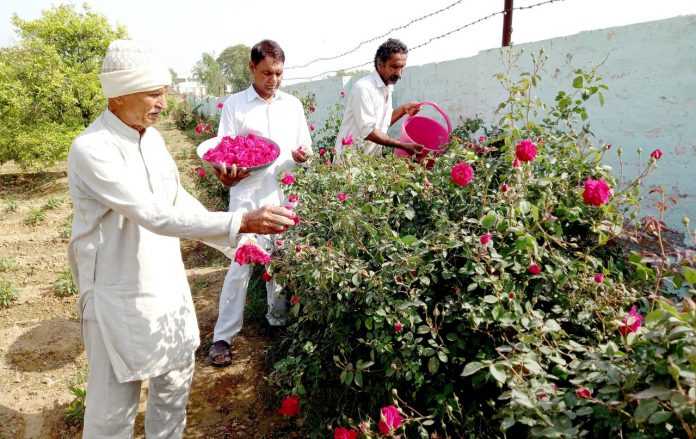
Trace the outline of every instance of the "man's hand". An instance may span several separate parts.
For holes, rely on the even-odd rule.
[[[413,101],[415,102],[409,102],[403,105],[405,113],[410,115],[412,116],[416,115],[419,111],[422,105],[421,103],[417,102]]]
[[[246,168],[239,168],[234,164],[229,168],[224,164],[220,164],[220,168],[218,171],[217,167],[213,167],[213,171],[218,179],[226,186],[231,186],[237,183],[252,174]]]
[[[302,163],[308,160],[309,156],[304,149],[302,145],[300,145],[297,150],[292,150],[291,154],[296,163]]]
[[[292,211],[286,209],[282,207],[269,205],[265,205],[250,212],[244,213],[239,232],[244,233],[271,234],[281,233],[285,231],[294,224]]]
[[[415,143],[403,143],[398,147],[401,149],[407,152],[411,155],[419,155],[423,153],[424,149],[423,145]]]

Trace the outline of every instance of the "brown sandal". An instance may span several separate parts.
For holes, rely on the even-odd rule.
[[[216,367],[225,367],[229,366],[232,362],[232,358],[230,349],[230,345],[224,340],[220,340],[214,342],[211,346],[209,352],[209,360],[211,364]],[[221,362],[219,359],[217,359],[221,357],[224,359]]]

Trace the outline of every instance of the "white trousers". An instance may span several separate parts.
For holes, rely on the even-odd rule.
[[[96,320],[92,300],[88,300],[83,311],[83,337],[89,365],[89,369],[83,439],[111,438],[128,439],[133,437],[134,425],[139,403],[142,381],[118,382],[111,366],[100,328]],[[195,362],[192,354],[190,364],[182,369],[175,369],[148,380],[148,397],[145,418],[145,434],[147,439],[182,438],[186,417],[186,409]]]
[[[238,334],[242,327],[244,309],[249,281],[253,270],[252,265],[241,265],[232,260],[225,278],[220,297],[218,318],[214,330],[213,342],[223,340],[231,344],[232,339]],[[287,309],[287,301],[282,293],[282,286],[271,280],[266,285],[268,311],[266,317],[271,326],[281,326],[285,324],[285,313]],[[253,235],[248,238],[254,238],[267,252],[272,253],[273,245],[265,235]],[[241,246],[246,242],[245,237],[240,237],[239,242]]]

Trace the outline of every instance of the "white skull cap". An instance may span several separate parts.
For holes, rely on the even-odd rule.
[[[154,90],[171,85],[171,75],[168,68],[155,56],[151,50],[138,41],[130,40],[115,40],[109,45],[102,64],[102,69],[99,77],[105,96],[109,98],[135,93]]]

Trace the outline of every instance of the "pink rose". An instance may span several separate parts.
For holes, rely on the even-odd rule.
[[[473,170],[468,164],[464,163],[459,163],[453,167],[451,171],[451,180],[456,184],[460,186],[465,186],[469,184],[473,177]]]
[[[195,128],[196,133],[201,134],[203,130],[203,126],[199,123]]]
[[[381,409],[380,420],[378,424],[378,428],[382,434],[387,435],[400,427],[402,423],[402,418],[399,413],[397,409],[394,405],[390,405]]]
[[[323,164],[326,166],[331,166],[331,162],[329,161],[325,161]]]
[[[311,105],[310,108],[310,112],[313,112],[311,113],[315,112],[316,109],[314,105]]]
[[[295,178],[293,174],[288,172],[288,173],[285,174],[281,180],[282,183],[289,186],[294,184],[295,180]]]
[[[657,161],[658,160],[662,157],[663,154],[661,150],[659,149],[655,149],[650,155],[651,158]]]
[[[492,239],[492,235],[488,233],[481,236],[480,236],[479,240],[482,245],[487,245]]]
[[[294,210],[293,206],[291,205],[285,205],[284,208],[288,210],[292,210],[290,211]]]
[[[526,162],[533,161],[537,155],[537,151],[536,146],[530,139],[525,139],[520,141],[516,147],[516,157],[521,161]]]
[[[595,180],[587,178],[584,190],[582,194],[584,203],[597,207],[605,203],[610,196],[610,188],[606,182],[603,179]]]
[[[353,144],[354,142],[353,137],[352,135],[348,135],[342,139],[342,145],[345,146],[349,146]]]
[[[340,98],[344,98],[345,96],[345,91],[342,90],[340,93]]]
[[[298,295],[294,293],[290,300],[291,304],[295,304],[299,303],[300,299]]]
[[[240,247],[236,250],[235,257],[235,262],[241,265],[248,264],[266,264],[270,263],[271,259],[269,254],[268,254],[257,246],[252,244],[245,244]]]
[[[204,130],[206,132],[208,132],[212,130],[212,126],[210,124],[206,124]]]
[[[321,148],[319,151],[320,156],[323,156],[327,154],[327,150],[325,148]]]
[[[432,183],[428,180],[425,181],[425,186],[427,187],[431,187],[432,185]]]
[[[293,395],[287,397],[281,402],[281,406],[278,411],[279,414],[285,416],[292,417],[296,415],[300,412],[300,405],[299,401],[297,397]]]
[[[345,201],[347,199],[347,195],[344,193],[339,193],[337,196],[338,200],[341,201]]]
[[[622,326],[619,327],[619,331],[624,337],[629,333],[637,332],[637,330],[642,326],[643,317],[637,310],[636,306],[633,306],[629,312],[627,316],[622,319]]]
[[[298,196],[293,194],[288,197],[288,202],[293,203],[298,201]]]
[[[505,193],[506,192],[509,190],[509,187],[507,183],[503,183],[500,188],[501,192]]]
[[[528,267],[528,272],[532,274],[533,275],[537,275],[541,273],[541,269],[536,263],[532,264]]]
[[[520,160],[516,158],[513,162],[512,164],[513,168],[518,168],[522,165],[521,164]]]
[[[597,283],[602,283],[604,279],[604,275],[601,273],[597,273],[594,278],[594,281]]]
[[[334,431],[334,439],[357,439],[360,433],[356,430],[348,429],[344,427],[337,427]]]
[[[222,109],[224,104],[222,103],[224,102],[220,102],[217,104],[217,108],[220,109]]]
[[[299,216],[293,216],[292,219],[294,223],[295,227],[296,226],[301,222],[301,220]]]
[[[196,167],[195,170],[197,173],[200,179],[204,179],[205,178],[207,174],[205,169],[201,167]]]
[[[577,396],[581,399],[587,399],[591,397],[591,391],[587,388],[582,386],[577,388],[575,392]]]
[[[479,143],[484,143],[486,139],[486,137],[484,136],[480,136],[479,139]]]
[[[394,323],[393,327],[396,332],[402,332],[403,328],[403,324],[399,321],[396,321],[398,322]]]
[[[309,127],[310,131],[314,131],[315,130],[315,126],[314,124],[310,124]]]
[[[267,271],[264,271],[262,274],[262,280],[265,282],[269,282],[272,278],[271,274]]]
[[[279,239],[275,241],[276,246],[282,246],[284,242],[284,241]]]

